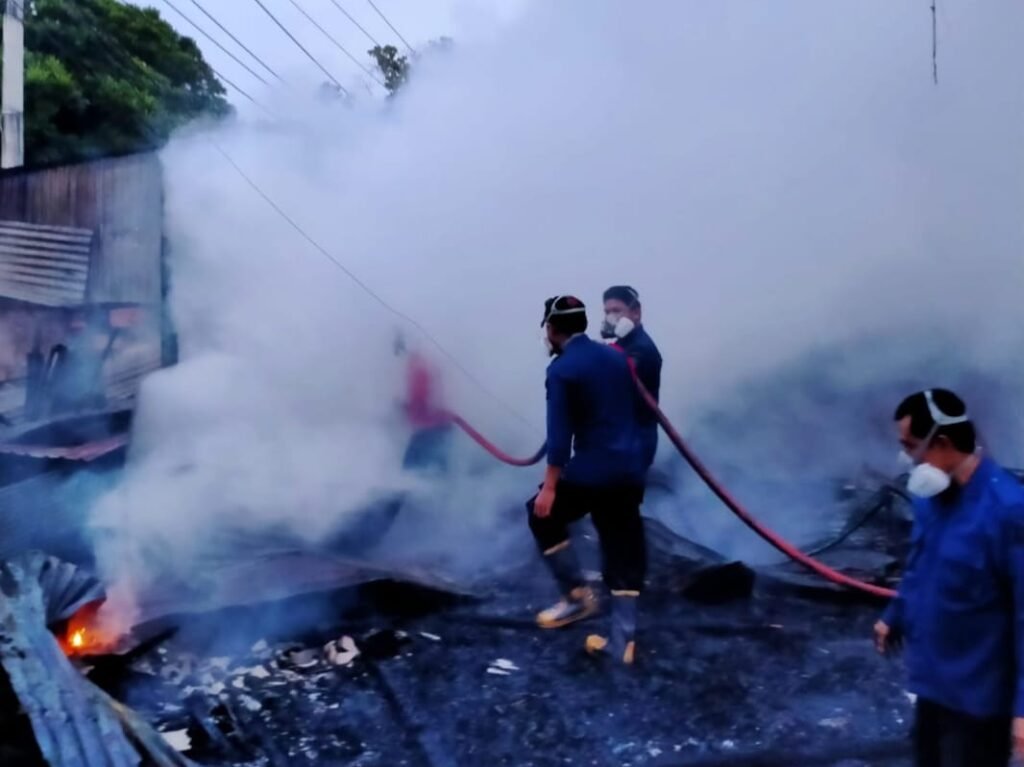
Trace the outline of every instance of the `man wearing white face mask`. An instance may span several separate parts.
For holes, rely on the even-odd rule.
[[[634,363],[638,378],[655,399],[659,400],[662,365],[662,358],[658,349],[642,325],[642,308],[637,290],[629,286],[620,285],[608,288],[603,295],[605,318],[601,333],[603,338],[621,348]],[[640,425],[646,467],[650,467],[656,454],[658,437],[658,422],[656,416],[642,399],[636,396],[637,419]]]
[[[916,497],[912,547],[898,594],[875,627],[877,649],[885,654],[906,643],[909,690],[916,694],[915,750],[918,767],[1007,767],[1012,750],[1024,757],[1024,488],[1014,477],[977,451],[975,430],[962,400],[950,391],[937,388],[908,396],[894,412],[905,461],[913,465],[907,487]]]

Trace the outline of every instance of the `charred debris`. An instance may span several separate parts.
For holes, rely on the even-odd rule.
[[[89,622],[104,593],[88,570],[33,551],[9,558],[0,568],[0,763],[15,765],[270,765],[623,765],[902,765],[910,704],[900,684],[899,668],[876,659],[867,638],[877,606],[805,575],[788,564],[752,569],[680,537],[656,521],[648,521],[653,586],[645,599],[643,660],[630,672],[595,665],[581,650],[586,627],[551,633],[534,630],[531,615],[551,594],[527,547],[499,573],[467,586],[431,570],[380,565],[321,550],[283,549],[248,539],[236,562],[221,563],[215,597],[185,592],[153,594],[138,625],[112,649],[96,650]],[[882,585],[896,579],[907,527],[906,505],[898,489],[876,485],[844,490],[847,508],[832,536],[813,547],[829,564]],[[593,547],[585,530],[579,542]]]

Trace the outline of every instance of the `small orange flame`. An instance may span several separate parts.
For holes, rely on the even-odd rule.
[[[81,649],[85,644],[85,639],[86,631],[84,628],[80,628],[73,632],[70,638],[70,644],[73,649]]]

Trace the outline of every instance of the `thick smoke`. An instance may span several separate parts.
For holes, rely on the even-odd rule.
[[[587,300],[596,326],[600,293],[609,283],[632,283],[642,294],[647,325],[665,354],[664,407],[757,512],[799,540],[824,525],[831,479],[856,474],[865,463],[889,469],[888,418],[907,387],[952,384],[976,402],[997,455],[1020,460],[1021,307],[1024,182],[1024,6],[1012,1],[950,5],[940,20],[940,84],[931,83],[930,24],[925,4],[785,2],[537,2],[513,21],[421,61],[407,89],[388,104],[276,103],[288,119],[197,128],[165,151],[167,223],[174,261],[173,306],[183,361],[145,384],[132,459],[121,487],[96,509],[110,576],[135,585],[166,570],[185,578],[225,529],[280,530],[314,541],[360,509],[418,481],[399,470],[405,433],[394,408],[403,383],[391,342],[398,326],[433,348],[314,249],[252,190],[216,148],[221,147],[310,234],[387,302],[424,325],[490,393],[486,393],[439,354],[450,398],[464,415],[511,449],[528,454],[542,439],[544,353],[537,330],[544,297],[572,291]],[[497,468],[463,442],[455,486],[427,486],[418,537],[437,553],[493,561],[487,530],[517,528],[502,512],[527,496],[539,472]],[[654,510],[731,552],[748,552],[751,540],[679,470],[686,496]],[[678,460],[663,446],[659,460],[674,471]]]

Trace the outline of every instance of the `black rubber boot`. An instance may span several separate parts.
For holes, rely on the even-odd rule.
[[[635,659],[636,646],[635,641],[638,592],[612,592],[611,629],[609,636],[591,635],[587,637],[585,646],[588,653],[595,655],[606,654],[617,661],[627,665],[632,665]]]
[[[539,613],[536,617],[537,624],[543,629],[559,628],[589,617],[598,611],[598,602],[594,593],[586,584],[577,558],[571,546],[567,542],[544,554],[544,559],[563,595],[563,599],[551,607]]]

